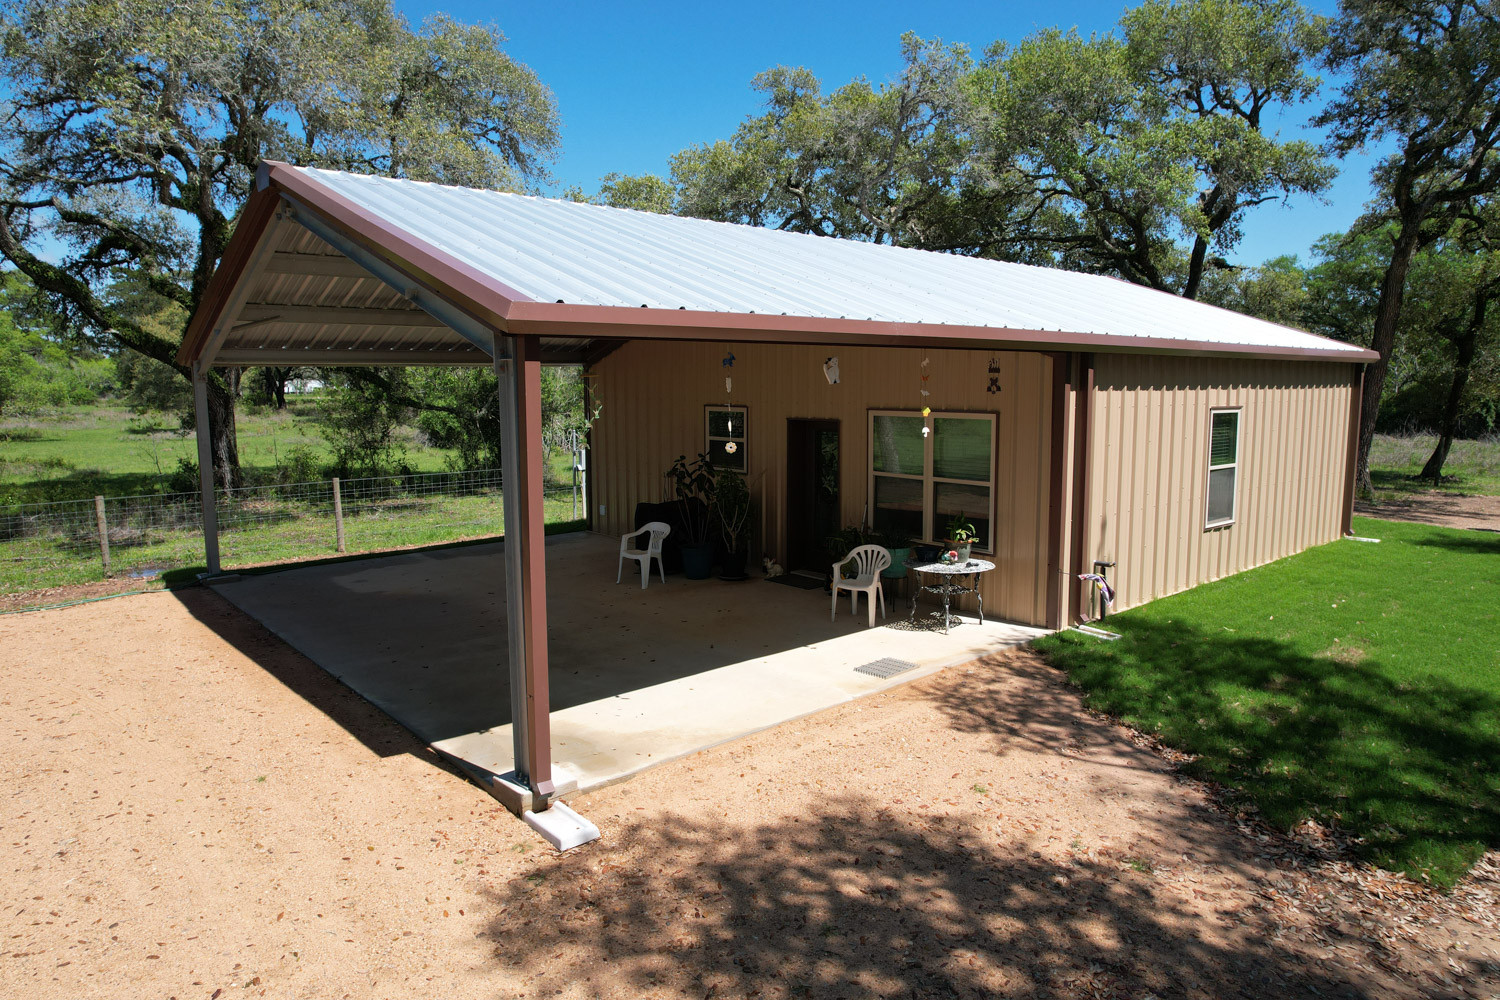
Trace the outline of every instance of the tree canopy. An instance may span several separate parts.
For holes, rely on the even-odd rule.
[[[0,140],[0,253],[85,327],[106,341],[172,366],[181,333],[154,330],[102,290],[126,275],[191,314],[224,250],[259,161],[266,158],[484,187],[521,187],[544,178],[559,140],[553,97],[530,70],[505,55],[499,30],[435,16],[415,30],[384,0],[19,0],[0,11],[0,64],[10,85]],[[238,479],[231,386],[216,377],[209,393],[215,470],[222,484]]]

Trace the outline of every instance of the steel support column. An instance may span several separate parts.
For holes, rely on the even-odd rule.
[[[501,420],[502,477],[510,681],[516,781],[531,789],[535,811],[543,810],[554,791],[551,756],[543,496],[544,450],[541,437],[540,346],[536,339],[498,336],[494,338],[494,367],[498,382]]]
[[[197,451],[199,470],[201,515],[204,537],[206,567],[208,575],[218,575],[221,570],[214,487],[214,470],[210,419],[207,394],[207,371],[202,361],[194,361],[192,371],[192,380],[194,395]]]

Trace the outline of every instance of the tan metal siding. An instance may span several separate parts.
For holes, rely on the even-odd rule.
[[[1339,537],[1347,456],[1346,442],[1351,395],[1350,368],[1347,364],[1126,355],[1096,355],[1096,394],[1091,412],[1091,445],[1086,556],[1118,563],[1110,575],[1118,593],[1116,611],[1277,559]],[[1236,519],[1231,525],[1205,530],[1209,416],[1214,407],[1241,407]]]
[[[746,443],[752,487],[762,510],[761,548],[783,560],[788,512],[785,508],[787,418],[837,419],[840,423],[842,520],[852,525],[865,518],[868,487],[868,409],[919,410],[921,349],[909,349],[679,343],[634,341],[626,344],[595,365],[592,393],[604,409],[593,429],[594,501],[608,512],[596,517],[596,530],[612,536],[631,529],[635,503],[666,498],[665,470],[680,453],[690,456],[704,449],[703,406],[726,402],[721,361],[727,349],[735,354],[733,403],[748,406]],[[1046,608],[1051,361],[1044,355],[1028,352],[999,353],[1001,394],[987,393],[989,352],[930,350],[932,409],[996,413],[996,571],[983,578],[986,612],[1023,623],[1044,624]],[[820,365],[832,353],[840,358],[841,383],[828,386]]]

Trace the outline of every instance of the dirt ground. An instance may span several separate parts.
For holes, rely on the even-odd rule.
[[[1356,513],[1370,517],[1429,524],[1445,527],[1500,531],[1500,496],[1491,496],[1449,493],[1439,490],[1428,490],[1404,494],[1393,494],[1375,504],[1365,501],[1356,502]]]
[[[476,997],[1048,997],[1493,996],[1500,992],[1499,867],[1495,854],[1451,897],[1343,861],[1313,829],[1294,842],[1227,814],[1140,738],[1085,711],[1057,674],[1025,652],[976,663],[669,764],[572,802],[603,829],[602,840],[559,857],[482,792],[442,766],[410,735],[210,592],[190,589],[0,618],[4,864],[0,864],[0,998]]]

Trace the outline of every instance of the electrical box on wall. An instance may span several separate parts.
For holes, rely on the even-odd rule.
[[[599,516],[607,516],[607,506],[604,504],[600,504],[598,508],[598,512]]]

